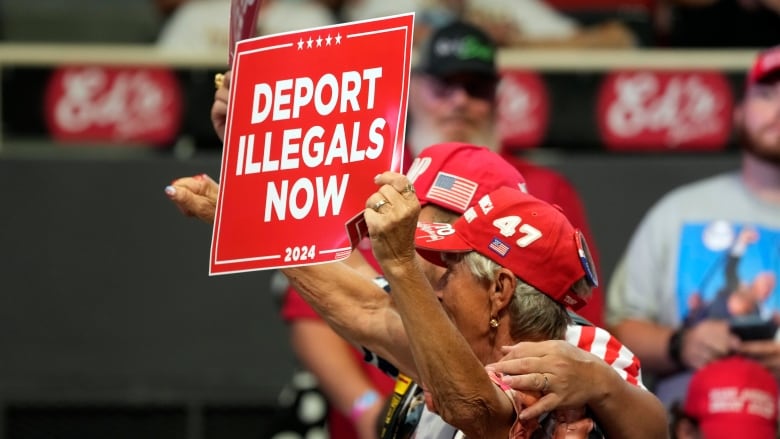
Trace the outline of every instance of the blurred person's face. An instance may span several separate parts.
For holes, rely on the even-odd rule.
[[[444,257],[447,267],[443,267],[430,263],[418,255],[423,271],[431,284],[440,302],[450,318],[479,356],[478,347],[492,331],[488,323],[491,317],[490,284],[477,280],[463,261],[460,254],[445,254]],[[422,222],[453,223],[460,215],[456,213],[427,203],[421,210],[418,219]]]
[[[755,84],[749,87],[741,108],[737,114],[737,125],[741,123],[743,147],[759,158],[775,163],[780,165],[780,76],[775,75],[774,80],[768,82]]]
[[[496,85],[494,81],[485,79],[477,75],[463,74],[442,78],[420,73],[414,73],[410,83],[409,106],[410,118],[410,133],[409,137],[414,155],[418,155],[424,148],[434,143],[449,142],[465,142],[495,148],[494,98]]]
[[[456,254],[444,254],[443,258],[447,265],[443,275],[433,287],[436,294],[444,309],[450,318],[480,359],[484,362],[486,353],[480,353],[480,346],[484,346],[484,341],[493,330],[488,323],[492,316],[492,309],[490,297],[492,282],[481,282],[473,275],[468,266],[464,261],[462,253]]]

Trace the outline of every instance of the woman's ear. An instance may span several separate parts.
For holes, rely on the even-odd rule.
[[[517,279],[511,271],[505,268],[498,269],[495,279],[493,293],[491,300],[494,301],[499,309],[506,307],[512,299],[517,283]]]

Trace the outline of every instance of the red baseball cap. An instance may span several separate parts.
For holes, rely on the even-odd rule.
[[[418,253],[432,263],[444,266],[440,253],[457,253],[476,251],[513,272],[518,278],[566,306],[576,309],[585,304],[585,299],[577,295],[572,289],[574,283],[584,277],[593,286],[597,285],[596,271],[582,233],[571,224],[559,208],[514,188],[502,187],[482,197],[457,220],[453,224],[439,223],[418,223],[415,240]]]
[[[731,356],[711,363],[696,372],[690,382],[684,407],[685,414],[697,420],[701,431],[706,439],[734,438],[738,437],[751,438],[775,438],[777,430],[777,417],[778,385],[772,373],[754,360],[738,356]]]
[[[748,72],[747,79],[747,85],[749,86],[762,81],[771,75],[780,71],[780,46],[775,46],[773,47],[759,52],[750,71]]]
[[[519,171],[499,155],[485,147],[466,143],[450,142],[431,145],[424,149],[414,161],[407,172],[407,177],[414,185],[421,205],[433,204],[462,214],[476,200],[497,188],[506,186],[525,191],[525,180]]]

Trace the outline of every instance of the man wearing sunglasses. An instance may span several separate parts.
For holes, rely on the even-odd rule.
[[[409,96],[409,125],[406,139],[411,153],[415,158],[429,145],[445,141],[468,141],[474,144],[489,146],[498,145],[497,133],[495,129],[495,93],[499,78],[495,63],[495,47],[485,33],[471,25],[461,22],[455,22],[437,30],[414,56],[420,55],[412,71]]]

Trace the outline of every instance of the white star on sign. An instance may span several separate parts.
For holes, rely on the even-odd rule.
[[[301,37],[298,42],[297,44],[298,50],[302,50],[304,42]]]
[[[326,46],[330,46],[331,44],[332,37],[331,37],[329,33],[326,39],[325,38],[326,44]]]
[[[318,37],[316,41],[317,43],[317,47],[321,47],[322,45],[322,43],[323,39],[318,34]]]
[[[342,36],[341,38],[340,32],[335,38],[337,46],[339,43],[340,45],[341,40]]]
[[[307,41],[307,48],[312,48],[312,45],[313,41],[311,37],[309,37],[309,39]]]

